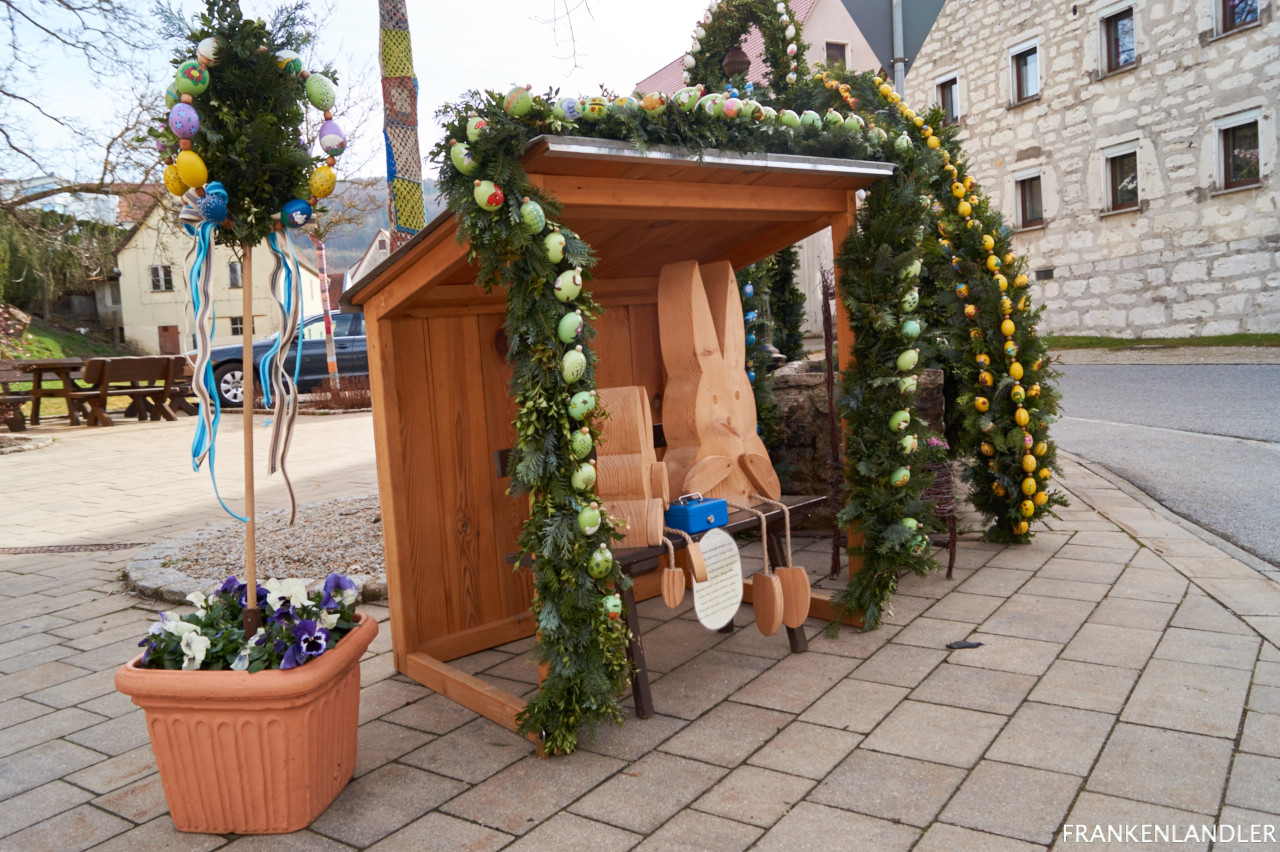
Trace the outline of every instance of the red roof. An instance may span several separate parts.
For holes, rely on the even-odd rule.
[[[683,81],[683,54],[637,84],[636,91],[643,93],[655,92],[672,93],[686,85]],[[764,39],[758,28],[752,24],[742,45],[752,63],[747,75],[748,79],[757,84],[763,84],[769,69],[764,60]],[[791,0],[790,4],[796,20],[803,24],[816,4],[818,0]],[[692,40],[692,26],[689,36]]]
[[[117,205],[118,223],[123,224],[142,223],[165,193],[163,186],[157,183],[153,184],[116,185],[121,189],[117,197]]]

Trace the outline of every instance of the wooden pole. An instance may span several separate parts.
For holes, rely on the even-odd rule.
[[[242,295],[242,377],[245,515],[246,519],[245,536],[246,604],[243,613],[243,630],[246,639],[252,637],[261,625],[262,619],[257,600],[254,486],[253,447],[254,390],[253,331],[253,281],[252,246],[244,245],[243,250]]]
[[[856,226],[856,214],[857,204],[855,191],[849,191],[847,195],[846,212],[833,216],[831,225],[834,257],[838,260],[835,272],[837,333],[840,370],[850,369],[856,361],[854,341],[855,336],[851,327],[848,310],[843,301],[838,283],[843,273],[838,263],[848,233]],[[856,522],[846,530],[846,547],[860,546],[864,540]],[[862,569],[862,561],[860,557],[849,556],[850,575]]]

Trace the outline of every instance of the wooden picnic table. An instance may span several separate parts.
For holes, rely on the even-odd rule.
[[[28,393],[32,398],[32,409],[29,423],[33,426],[40,426],[40,409],[42,397],[61,398],[66,400],[70,425],[79,426],[84,412],[83,404],[70,395],[79,388],[75,379],[80,377],[84,364],[83,358],[50,358],[48,359],[25,359],[12,362],[15,368],[32,376],[32,387]],[[45,387],[44,378],[47,373],[61,381],[61,387]]]

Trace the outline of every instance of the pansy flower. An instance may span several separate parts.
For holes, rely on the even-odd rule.
[[[294,627],[293,631],[296,642],[288,648],[280,664],[280,669],[289,669],[305,663],[308,659],[321,655],[327,650],[330,632],[312,620],[303,620]]]
[[[322,606],[326,609],[331,609],[354,604],[358,594],[356,584],[344,575],[331,572],[324,581]]]

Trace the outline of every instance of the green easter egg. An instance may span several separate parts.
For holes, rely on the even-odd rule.
[[[773,107],[767,106],[761,106],[761,119],[763,122],[772,124],[778,119],[778,112]]]
[[[324,111],[331,110],[336,101],[336,89],[333,83],[323,75],[313,73],[308,76],[305,83],[305,88],[308,99],[316,109]]]
[[[911,420],[909,411],[905,410],[899,410],[892,414],[889,420],[889,426],[892,431],[903,431],[907,429]]]
[[[900,439],[900,444],[904,452],[908,454],[913,453],[917,449],[918,443],[917,436],[913,434],[907,434]]]
[[[180,94],[177,89],[176,81],[169,85],[166,89],[164,97],[166,109],[171,110],[180,100]]]
[[[581,510],[578,515],[578,525],[581,531],[587,535],[592,535],[599,529],[601,522],[601,514],[598,508],[593,504]]]
[[[522,220],[522,230],[528,234],[538,234],[546,227],[546,216],[540,204],[535,200],[525,197],[520,208],[520,212]]]
[[[611,620],[616,620],[621,617],[622,609],[622,602],[619,595],[614,594],[602,598],[602,608],[607,617]]]
[[[899,467],[891,474],[890,481],[891,485],[896,488],[904,487],[910,481],[910,471],[905,467]]]
[[[581,420],[585,418],[587,414],[595,408],[596,402],[596,398],[590,391],[581,391],[573,395],[571,399],[569,407],[569,413],[571,417],[577,420]]]
[[[587,361],[583,352],[579,348],[563,353],[561,364],[561,371],[563,379],[567,384],[571,384],[581,379],[586,372]]]
[[[865,124],[861,117],[855,114],[851,114],[844,120],[844,125],[846,129],[854,131],[861,131],[865,128]]]
[[[681,88],[675,92],[672,98],[680,109],[684,112],[688,113],[694,110],[703,94],[704,90],[702,85]]]
[[[553,263],[558,263],[563,259],[566,240],[563,234],[558,231],[553,231],[544,237],[544,246],[549,260]]]
[[[910,349],[904,351],[898,356],[896,364],[898,370],[904,372],[913,369],[917,364],[919,355],[917,350]]]
[[[912,531],[918,530],[919,523],[916,519],[909,517],[902,519],[900,522],[903,526]]]
[[[820,127],[822,123],[821,117],[816,111],[810,110],[805,110],[800,114],[799,118],[801,126],[808,127]]]
[[[901,395],[906,396],[915,393],[919,382],[915,376],[906,376],[898,380],[898,385]]]
[[[588,562],[588,572],[593,579],[603,579],[608,575],[613,564],[613,555],[603,542],[591,555]]]
[[[910,318],[903,321],[901,327],[901,331],[904,337],[909,340],[913,340],[918,337],[921,331],[921,325],[915,318]]]
[[[593,447],[593,442],[588,428],[584,426],[580,429],[572,433],[570,437],[570,449],[575,458],[580,459],[584,458],[589,455]]]
[[[575,312],[571,312],[564,315],[559,322],[557,329],[557,336],[562,343],[571,343],[575,341],[580,337],[583,326],[583,319],[580,313]]]
[[[913,289],[904,294],[901,300],[901,306],[903,311],[908,312],[914,311],[918,307],[919,301],[919,290]]]
[[[465,175],[473,175],[479,168],[479,163],[471,157],[468,146],[464,143],[453,141],[450,148],[450,159],[454,167],[461,173]]]
[[[888,135],[883,128],[877,127],[873,127],[868,130],[867,135],[877,142],[883,144],[888,141]]]
[[[904,279],[911,278],[918,276],[922,269],[922,263],[918,258],[910,264],[900,273],[900,277]]]
[[[608,112],[609,106],[609,100],[600,96],[593,96],[583,100],[582,108],[583,112],[583,118],[591,121],[595,121],[601,118]]]
[[[784,126],[795,129],[801,127],[801,120],[799,115],[793,111],[788,109],[784,109],[778,113],[778,121]]]
[[[711,93],[704,96],[697,102],[696,106],[697,110],[712,116],[718,116],[723,113],[726,97],[721,93]]]
[[[908,153],[915,148],[907,134],[903,133],[898,136],[894,144],[895,150],[899,153],[904,154]]]
[[[925,554],[929,547],[929,539],[922,535],[915,535],[910,541],[910,554],[918,556]]]
[[[581,268],[576,268],[572,270],[566,270],[559,275],[554,286],[554,293],[556,298],[563,303],[570,302],[578,296],[582,287]]]
[[[616,111],[625,112],[638,112],[640,108],[640,102],[635,98],[631,96],[620,96],[612,101],[611,108]]]
[[[504,110],[513,117],[521,117],[529,113],[533,105],[533,99],[531,95],[530,88],[526,87],[516,87],[509,91],[504,100]]]
[[[185,60],[178,66],[175,77],[175,87],[179,93],[194,96],[200,95],[208,88],[211,79],[208,71],[199,64],[197,60]]]
[[[477,180],[474,185],[473,196],[477,204],[482,208],[488,211],[493,211],[502,207],[505,200],[502,190],[491,181],[485,180]]]
[[[591,489],[594,485],[596,481],[596,469],[594,465],[588,463],[580,464],[571,477],[571,483],[574,488],[579,491],[585,491]]]
[[[477,141],[487,127],[487,120],[478,116],[471,116],[467,123],[467,135],[468,141],[473,142]]]
[[[822,119],[827,128],[832,129],[843,126],[844,121],[843,117],[833,109],[829,109]]]

